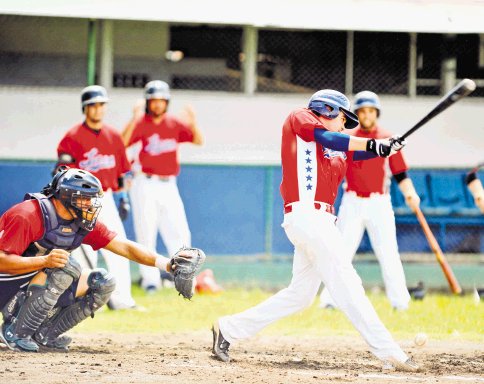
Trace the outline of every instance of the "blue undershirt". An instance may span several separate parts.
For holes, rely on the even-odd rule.
[[[339,132],[333,132],[322,129],[314,129],[314,137],[315,141],[327,148],[338,151],[347,152],[349,147],[350,136]],[[371,159],[378,156],[372,152],[362,151],[354,151],[353,160],[357,161]]]

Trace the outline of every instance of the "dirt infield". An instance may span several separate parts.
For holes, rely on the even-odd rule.
[[[0,348],[0,378],[2,383],[216,383],[391,383],[484,383],[484,344],[460,341],[430,341],[423,347],[414,347],[410,341],[399,341],[405,350],[425,367],[425,372],[414,374],[396,372],[383,374],[380,362],[368,352],[365,343],[357,337],[308,338],[261,336],[233,345],[231,349],[232,362],[226,364],[211,358],[211,332],[207,331],[187,334],[165,335],[73,334],[74,340],[69,353],[19,353]]]

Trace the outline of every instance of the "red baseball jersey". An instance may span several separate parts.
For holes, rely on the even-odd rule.
[[[282,179],[280,190],[285,205],[297,201],[316,201],[323,202],[333,205],[337,195],[338,187],[344,177],[347,165],[346,161],[348,156],[347,152],[342,152],[329,149],[314,141],[314,129],[326,129],[313,112],[306,108],[302,108],[294,111],[288,116],[283,125],[282,134],[281,156],[282,160]]]
[[[0,218],[0,250],[11,254],[22,255],[31,243],[39,240],[43,237],[45,229],[41,210],[38,201],[34,200],[26,200],[8,209]],[[83,239],[83,243],[89,245],[95,250],[105,247],[116,235],[116,233],[108,229],[103,223],[98,220],[93,230]]]
[[[74,164],[65,164],[71,166],[83,169],[90,172],[100,180],[104,190],[111,189],[116,192],[119,188],[118,178],[130,170],[130,163],[127,158],[125,147],[119,133],[112,127],[105,125],[98,131],[91,129],[84,123],[75,126],[69,130],[60,142],[57,149],[58,155],[65,154],[71,155],[74,159]]]
[[[175,176],[179,174],[180,168],[178,157],[178,143],[187,142],[193,142],[194,136],[192,131],[189,126],[174,116],[167,113],[159,124],[155,124],[150,115],[145,115],[136,125],[130,139],[129,146],[141,140],[142,146],[139,155],[139,160],[143,173],[152,174],[163,176]]]
[[[387,193],[388,189],[386,185],[386,165],[388,161],[391,173],[394,175],[409,170],[401,151],[387,158],[377,157],[373,159],[360,161],[353,161],[351,156],[349,160],[346,176],[347,185],[346,190],[355,192],[366,196],[372,193]],[[358,137],[379,139],[391,137],[392,134],[378,126],[370,132],[366,132],[359,127],[353,130],[348,130],[347,133]]]

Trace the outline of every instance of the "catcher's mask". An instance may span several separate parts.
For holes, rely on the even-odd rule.
[[[89,231],[93,230],[102,205],[101,198],[103,195],[103,190],[100,181],[93,175],[87,171],[75,168],[61,167],[51,182],[41,192],[47,196],[53,196],[60,201],[67,210],[75,213],[75,220],[79,220],[81,228]]]
[[[345,128],[351,129],[356,127],[359,123],[358,117],[351,111],[351,107],[349,99],[343,94],[335,90],[325,89],[317,92],[311,96],[308,106],[308,108],[318,115],[322,116],[331,120],[336,118],[341,110],[346,117]]]

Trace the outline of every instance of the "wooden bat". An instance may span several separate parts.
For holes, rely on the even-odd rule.
[[[441,249],[428,224],[422,212],[419,207],[417,207],[415,213],[420,224],[431,248],[435,255],[441,267],[451,289],[454,294],[461,294],[462,290],[450,266]]]
[[[468,95],[475,90],[476,86],[475,82],[469,79],[464,79],[460,82],[443,97],[432,110],[411,128],[406,132],[402,135],[401,140],[402,140],[409,136],[423,125],[462,98]]]

